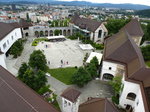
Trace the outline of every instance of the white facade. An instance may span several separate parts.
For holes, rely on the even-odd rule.
[[[106,61],[103,61],[102,65],[102,69],[100,79],[103,80],[108,80],[104,78],[105,73],[106,74],[109,74],[113,76],[114,77],[119,74],[120,75],[122,75],[124,70],[124,66],[119,64]]]
[[[88,31],[87,29],[82,29],[77,26],[73,24],[70,24],[75,31],[76,29],[82,31],[80,32],[84,32],[87,37],[87,34],[90,39],[91,40],[95,42],[99,42],[103,43],[104,42],[104,38],[108,35],[108,31],[104,25],[105,24],[101,24],[95,31],[95,32]],[[100,32],[102,33],[99,33]]]
[[[140,85],[136,83],[125,81],[124,78],[125,72],[123,72],[124,70],[124,66],[119,64],[106,61],[103,61],[102,68],[101,76],[100,79],[103,80],[108,80],[103,77],[106,74],[110,74],[114,76],[115,77],[118,73],[122,75],[123,75],[122,83],[123,85],[123,90],[121,92],[120,96],[119,103],[121,107],[126,108],[131,106],[133,110],[133,112],[145,112],[143,100],[141,92]]]
[[[74,103],[62,97],[62,112],[78,112],[79,102],[79,96],[76,102],[74,102]]]
[[[133,108],[133,112],[145,112],[143,100],[140,87],[139,84],[134,83],[126,81],[125,82],[123,78],[123,82],[122,80],[124,86],[123,90],[120,96],[120,100],[119,104],[124,108],[126,108],[127,105],[129,105]],[[130,99],[130,97],[128,98],[129,93],[133,93],[136,95],[135,99],[133,98],[134,99]]]
[[[101,24],[97,29],[95,32],[91,32],[90,39],[90,40],[94,40],[92,41],[96,42],[98,41],[103,42],[105,37],[108,35],[108,31],[107,30],[103,24]],[[101,31],[101,36],[99,36],[99,31]]]
[[[6,68],[5,60],[6,56],[6,53],[10,48],[13,44],[14,42],[20,38],[22,38],[21,29],[19,28],[17,28],[15,29],[5,36],[0,42],[0,50],[5,54],[0,55],[0,60],[3,60],[1,61],[0,61],[0,65],[1,65]]]

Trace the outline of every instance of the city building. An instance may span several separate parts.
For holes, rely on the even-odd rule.
[[[77,15],[75,15],[72,19],[70,25],[71,23],[71,25],[73,28],[73,33],[79,32],[85,36],[86,37],[88,38],[86,39],[92,40],[94,42],[99,42],[103,43],[105,37],[107,36],[108,32],[105,26],[102,22],[97,22],[97,21],[85,18],[82,18]]]
[[[22,36],[21,30],[18,24],[16,23],[0,23],[0,28],[1,26],[0,31],[0,49],[1,53],[0,58],[1,62],[0,60],[0,65],[4,67],[5,69],[6,67],[5,61],[6,57],[8,51],[15,41],[23,37]]]
[[[0,65],[4,67],[5,69],[6,67],[5,61],[7,54],[7,53],[10,48],[14,43],[15,42],[19,39],[25,36],[26,36],[30,35],[28,34],[29,32],[28,27],[32,25],[23,20],[20,20],[19,24],[18,22],[12,23],[4,23],[0,22],[0,28],[1,26],[0,31],[0,58],[1,62],[0,60]]]
[[[150,104],[149,106],[150,86],[150,69],[146,67],[142,54],[139,47],[137,45],[133,39],[127,31],[123,30],[120,31],[120,32],[110,37],[105,40],[105,47],[103,59],[102,69],[101,76],[101,80],[112,80],[114,76],[122,75],[122,86],[123,88],[121,92],[120,90],[119,105],[122,107],[131,112],[149,112],[149,110]]]

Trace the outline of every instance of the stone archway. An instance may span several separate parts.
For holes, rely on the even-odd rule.
[[[25,36],[28,37],[30,35],[27,33],[25,33]]]
[[[45,36],[48,36],[48,31],[46,29],[45,34]]]
[[[37,31],[35,31],[34,35],[35,33],[35,37],[39,37],[39,32]]]
[[[71,33],[70,28],[67,32],[67,36],[71,35]]]
[[[60,30],[60,35],[62,35],[62,30]]]
[[[114,76],[112,74],[108,73],[104,73],[103,76],[103,80],[113,80]]]
[[[42,31],[40,31],[40,37],[44,36],[44,32]]]
[[[53,30],[50,30],[49,33],[50,36],[53,36]]]
[[[66,32],[67,34],[66,30],[63,30],[63,35],[66,36]]]
[[[136,94],[131,92],[129,93],[128,94],[126,98],[127,99],[134,101],[135,101],[136,97]]]

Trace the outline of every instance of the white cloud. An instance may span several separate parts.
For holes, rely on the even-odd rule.
[[[138,4],[149,5],[150,7],[150,0],[77,0],[80,1],[86,1],[96,3],[118,3],[116,4],[123,3],[127,3]],[[78,1],[76,0],[61,0],[64,1]]]

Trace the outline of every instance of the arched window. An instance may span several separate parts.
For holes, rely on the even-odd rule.
[[[113,80],[114,76],[112,74],[106,73],[104,74],[103,75],[103,79],[106,80]]]
[[[46,29],[45,34],[45,36],[48,36],[48,31]]]
[[[52,35],[53,37],[53,31],[51,29],[49,33],[51,37]]]
[[[136,94],[131,92],[129,93],[128,94],[126,98],[127,99],[134,101],[135,101],[136,97]]]

